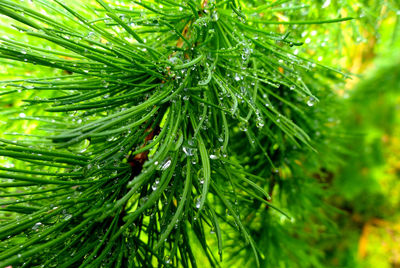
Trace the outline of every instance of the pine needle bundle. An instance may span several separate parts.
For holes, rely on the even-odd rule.
[[[269,11],[278,12],[277,3],[258,1],[172,1],[168,0],[115,2],[100,0],[94,2],[52,1],[17,2],[9,0],[0,0],[0,13],[12,19],[12,27],[18,31],[18,39],[1,37],[0,56],[5,62],[16,61],[42,69],[42,75],[2,81],[3,113],[11,106],[10,122],[23,121],[31,129],[13,139],[0,139],[0,153],[4,166],[0,168],[1,217],[4,221],[0,228],[0,266],[113,267],[138,267],[167,266],[202,267],[204,258],[213,266],[217,266],[225,251],[229,259],[246,259],[254,265],[264,264],[276,253],[278,242],[266,238],[280,234],[285,237],[283,222],[293,223],[293,228],[306,225],[305,217],[317,211],[299,206],[297,211],[285,211],[280,205],[299,202],[298,195],[306,203],[324,194],[303,168],[307,158],[320,148],[318,131],[325,127],[327,110],[317,104],[335,101],[327,83],[345,74],[293,53],[293,48],[304,44],[289,31],[282,31],[277,25],[285,24],[304,25],[347,21],[351,18],[304,21],[271,21],[264,18]],[[13,96],[22,96],[23,102],[14,107]],[[310,191],[306,197],[300,192],[305,186]],[[274,196],[277,188],[286,201]],[[286,8],[295,12],[299,7],[295,5]]]

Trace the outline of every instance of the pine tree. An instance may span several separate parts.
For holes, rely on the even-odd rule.
[[[1,215],[3,222],[0,228],[0,266],[115,267],[139,267],[166,266],[203,267],[205,261],[216,267],[222,259],[227,263],[276,267],[280,265],[319,266],[321,252],[311,246],[321,230],[331,227],[322,200],[326,192],[320,182],[330,173],[319,170],[329,165],[330,157],[320,157],[336,150],[326,145],[335,126],[335,105],[337,98],[328,84],[348,75],[293,52],[295,48],[301,46],[299,26],[347,21],[351,17],[307,20],[298,11],[308,7],[296,3],[282,6],[286,1],[150,1],[110,2],[46,1],[20,2],[0,0],[0,13],[10,18],[12,28],[19,31],[1,39],[0,56],[6,64],[14,64],[10,70],[35,70],[32,77],[22,76],[2,82],[2,111],[10,120],[4,128],[13,130],[15,121],[24,122],[27,130],[13,139],[1,138],[0,151],[4,165],[0,169]],[[267,20],[268,13],[286,12],[292,20]],[[281,25],[293,26],[290,32]]]

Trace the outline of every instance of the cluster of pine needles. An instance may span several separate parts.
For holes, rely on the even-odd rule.
[[[313,24],[345,21],[350,18],[328,20],[283,22],[265,19],[264,14],[275,8],[277,4],[263,1],[200,1],[142,0],[126,3],[101,0],[78,3],[74,1],[46,0],[26,1],[0,0],[0,13],[10,18],[10,26],[25,38],[0,37],[0,56],[3,60],[16,61],[39,68],[60,70],[56,74],[1,81],[1,96],[10,100],[9,107],[2,103],[3,113],[12,106],[12,96],[25,96],[17,112],[9,116],[9,122],[22,121],[35,128],[28,133],[20,133],[13,138],[0,140],[0,154],[4,163],[0,169],[0,212],[2,223],[0,229],[0,266],[115,267],[135,267],[166,266],[203,267],[198,262],[199,251],[214,267],[225,252],[248,250],[258,265],[264,257],[251,230],[255,221],[264,212],[293,222],[295,215],[289,215],[271,198],[284,173],[294,174],[296,163],[288,160],[288,156],[315,152],[315,145],[309,134],[318,126],[310,116],[321,97],[328,95],[319,85],[319,79],[336,77],[342,73],[292,53],[293,48],[304,44],[289,31],[279,32],[275,24]],[[315,71],[320,72],[320,78],[315,78]]]

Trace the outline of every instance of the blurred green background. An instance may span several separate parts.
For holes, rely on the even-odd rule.
[[[339,61],[356,75],[337,91],[344,96],[345,108],[341,119],[346,132],[341,142],[347,150],[335,171],[330,183],[335,193],[327,200],[342,212],[337,214],[335,219],[341,234],[334,239],[326,242],[326,250],[329,263],[335,267],[400,267],[400,175],[400,38],[400,29],[399,24],[400,12],[387,2],[375,1],[376,5],[382,4],[379,8],[370,2],[374,15],[359,20],[362,42],[347,42],[342,51]]]

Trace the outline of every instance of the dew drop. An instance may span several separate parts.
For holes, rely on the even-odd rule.
[[[312,106],[314,105],[314,101],[315,102],[313,97],[310,97],[307,102],[307,105],[311,107]]]
[[[241,80],[240,76],[236,73],[234,77],[235,80],[237,81]]]
[[[327,0],[323,3],[322,8],[326,8],[330,5],[331,1],[332,0]]]
[[[183,146],[183,150],[186,155],[188,156],[192,156],[194,155],[194,151],[193,148]]]
[[[264,127],[264,120],[261,118],[257,118],[256,124],[257,128],[261,128]]]
[[[243,122],[241,122],[239,126],[239,129],[244,132],[248,131],[247,130],[247,123]]]
[[[166,170],[168,167],[169,169],[169,167],[171,164],[171,160],[170,159],[168,160],[162,165],[161,170]]]
[[[167,254],[167,256],[165,256],[165,263],[169,264],[170,262],[170,258]]]
[[[199,197],[196,202],[196,208],[199,209],[201,205],[201,200]]]
[[[152,190],[155,191],[157,188],[158,186],[155,182],[152,186]]]
[[[114,141],[118,139],[118,138],[114,136],[110,136],[112,137],[107,138],[107,141]]]
[[[32,230],[33,230],[37,231],[42,224],[41,222],[37,222],[32,228]]]

